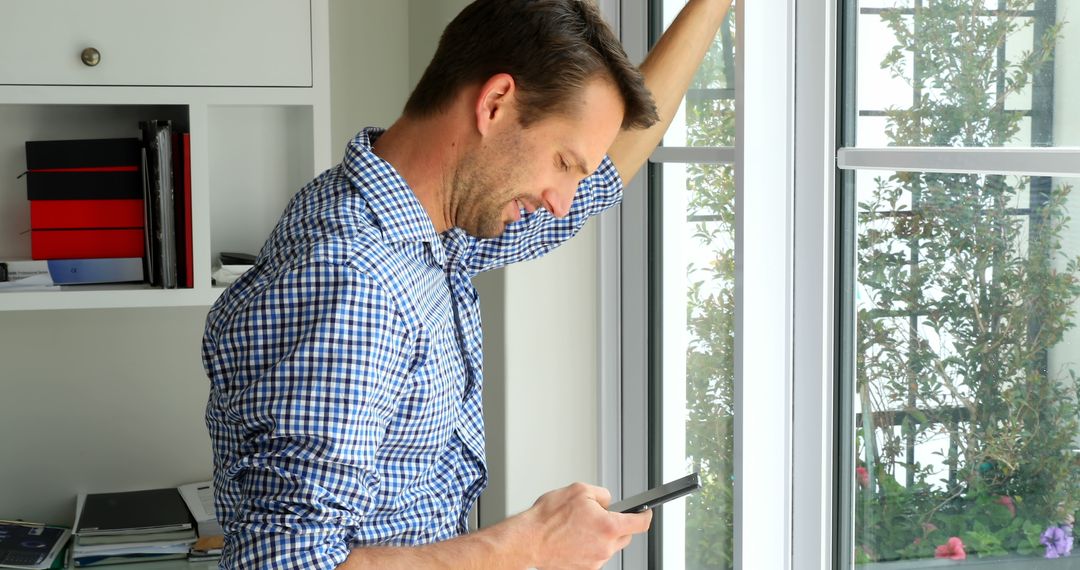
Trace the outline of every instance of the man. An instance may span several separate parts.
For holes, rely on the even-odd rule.
[[[387,130],[365,129],[349,144],[344,161],[305,186],[291,202],[253,267],[220,298],[209,314],[202,352],[211,387],[206,416],[214,446],[216,495],[226,537],[222,568],[466,568],[597,567],[650,525],[651,514],[608,513],[609,492],[579,483],[541,496],[532,508],[491,527],[468,534],[465,519],[487,481],[480,396],[482,381],[479,306],[470,278],[479,272],[541,255],[577,233],[587,218],[620,201],[623,180],[633,176],[659,141],[726,12],[730,0],[691,0],[638,73],[591,2],[578,0],[476,0],[447,27],[434,58],[399,119]]]

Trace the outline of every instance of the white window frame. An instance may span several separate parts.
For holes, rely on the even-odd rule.
[[[833,140],[833,82],[819,74],[829,69],[830,1],[804,0],[799,6],[819,15],[816,30],[801,24],[796,35],[795,0],[757,0],[735,7],[738,30],[737,149],[658,148],[650,162],[735,162],[737,235],[736,336],[735,568],[831,568],[832,519],[831,462],[821,458],[833,456],[832,393],[833,343],[820,332],[832,328],[832,232],[833,146],[823,147],[820,141]],[[646,175],[627,182],[626,197],[618,214],[601,219],[601,348],[600,479],[617,497],[641,491],[648,486],[648,320]],[[647,50],[647,5],[639,0],[602,0],[600,5],[611,22],[617,22],[630,58],[641,62]],[[647,541],[638,539],[606,567],[643,570],[648,564]],[[816,34],[819,48],[805,69],[795,67],[796,39],[801,49]],[[795,103],[796,73],[820,92]],[[795,133],[803,140],[816,140],[816,152],[795,154]],[[796,325],[800,331],[815,331],[812,345],[794,344]],[[796,288],[796,280],[816,285]]]

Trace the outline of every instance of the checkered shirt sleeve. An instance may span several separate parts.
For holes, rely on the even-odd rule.
[[[216,462],[228,457],[229,464],[215,464],[215,477],[230,478],[239,485],[216,484],[217,489],[232,489],[239,495],[218,500],[231,511],[223,513],[228,541],[221,569],[333,568],[343,562],[380,482],[375,456],[394,413],[399,390],[408,380],[409,355],[402,352],[413,344],[401,315],[383,288],[355,268],[326,262],[302,265],[283,274],[230,320],[228,335],[206,334],[203,353],[213,355],[207,364],[211,379],[218,378],[214,367],[250,377],[234,377],[215,386],[221,395],[208,404],[209,427],[220,431],[227,425],[245,437],[215,433]]]
[[[597,170],[591,175],[580,182],[568,215],[563,218],[556,218],[545,209],[539,209],[508,226],[502,235],[496,238],[477,241],[468,270],[473,274],[501,267],[513,263],[540,257],[577,234],[589,218],[619,203],[623,195],[623,182],[610,157],[605,156]]]

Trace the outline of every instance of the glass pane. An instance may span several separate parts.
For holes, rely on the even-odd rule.
[[[733,8],[706,56],[662,141],[663,146],[684,147],[728,147],[734,145],[735,53],[735,21]],[[661,30],[665,30],[684,5],[686,0],[654,0],[654,9],[662,24]]]
[[[1039,561],[1071,553],[1076,510],[1080,509],[1080,330],[1076,327],[1080,305],[1080,227],[1068,215],[1080,207],[1079,180],[986,175],[859,171],[855,174],[856,217],[854,374],[848,385],[855,465],[850,466],[853,495],[854,557],[856,566],[871,568],[918,568],[931,566],[935,558],[1001,560],[1018,559],[1013,567],[1041,566]],[[923,561],[896,566],[887,563],[902,560]]]
[[[1080,48],[1080,29],[1068,17],[1071,0],[858,0],[856,69],[850,71],[856,83],[858,120],[857,145],[926,146],[998,147],[1003,146],[1080,146],[1080,118],[1070,102],[1080,99],[1080,63],[1075,56]]]
[[[700,569],[729,569],[733,567],[733,521],[734,229],[734,166],[668,163],[654,166],[650,207],[659,210],[661,228],[651,230],[649,235],[659,235],[660,265],[652,268],[659,272],[661,295],[651,302],[659,304],[660,318],[658,352],[650,357],[660,361],[660,375],[650,379],[661,402],[660,417],[649,420],[659,425],[660,433],[650,458],[653,474],[666,482],[698,471],[702,482],[702,491],[665,505],[653,527],[659,538],[659,557],[654,553],[649,567]],[[730,147],[735,145],[735,21],[733,8],[711,47],[662,142],[665,146],[692,147]],[[650,0],[651,26],[658,38],[686,3],[682,0]]]
[[[665,505],[660,527],[664,568],[719,569],[732,568],[733,503],[734,249],[734,167],[730,165],[664,164],[661,173],[663,202],[662,271],[662,435],[660,461],[663,481],[671,480],[699,471],[704,488],[686,499]]]

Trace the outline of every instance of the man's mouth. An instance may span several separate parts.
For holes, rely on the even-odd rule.
[[[508,203],[507,207],[510,211],[508,212],[508,216],[510,220],[510,223],[517,222],[522,218],[521,213],[523,209],[523,205],[519,199],[515,199]]]

